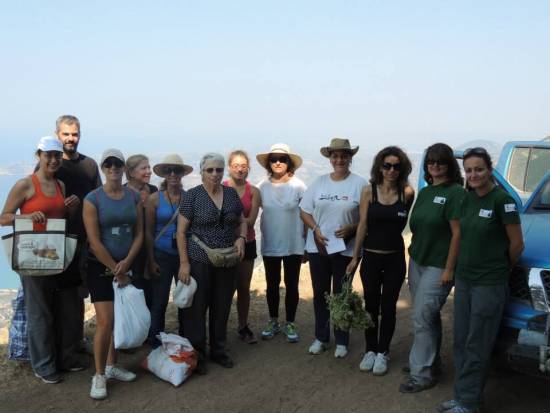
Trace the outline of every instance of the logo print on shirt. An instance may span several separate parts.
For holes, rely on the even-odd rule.
[[[433,200],[433,203],[440,204],[440,205],[444,205],[446,202],[446,198],[441,196],[435,196]]]
[[[350,199],[350,197],[345,195],[341,196],[337,195],[323,194],[321,194],[319,198],[320,201],[326,200],[331,201],[349,201]]]
[[[504,207],[505,213],[516,212],[517,210],[517,208],[515,204],[513,203],[509,203],[511,204],[504,204]]]
[[[402,217],[406,218],[407,216],[407,212],[405,211],[398,211],[397,215],[399,216],[397,217]]]
[[[487,218],[491,218],[493,213],[493,210],[480,209],[479,214],[480,217]]]

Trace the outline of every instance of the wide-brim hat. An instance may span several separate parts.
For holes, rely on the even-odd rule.
[[[118,159],[124,164],[125,164],[125,160],[124,156],[120,150],[113,148],[104,151],[101,157],[100,164],[100,166],[103,166],[103,164],[107,159],[108,158],[113,157]]]
[[[165,179],[166,175],[163,171],[163,168],[169,166],[178,166],[183,168],[184,172],[184,176],[192,172],[193,171],[193,167],[189,165],[184,164],[183,159],[177,154],[170,154],[165,156],[162,162],[158,163],[153,166],[153,170],[156,175]]]
[[[333,138],[331,141],[329,146],[323,147],[320,149],[320,153],[327,158],[330,157],[330,153],[333,151],[346,151],[350,152],[352,156],[356,154],[359,149],[359,146],[352,147],[348,139],[337,138]]]
[[[264,168],[269,170],[269,166],[268,163],[270,154],[283,154],[288,156],[291,160],[294,166],[294,170],[298,169],[302,165],[303,161],[301,157],[290,150],[289,146],[283,143],[277,143],[271,147],[269,152],[257,154],[256,158],[259,164],[263,166]]]

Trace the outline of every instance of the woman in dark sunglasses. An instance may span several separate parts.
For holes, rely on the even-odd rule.
[[[185,164],[180,156],[176,154],[169,154],[159,163],[153,166],[153,170],[156,175],[163,178],[159,192],[154,193],[148,197],[145,210],[145,242],[147,254],[148,272],[149,276],[151,324],[147,341],[155,348],[159,346],[160,342],[156,336],[165,329],[165,316],[172,280],[176,282],[179,268],[179,257],[176,242],[177,219],[179,208],[185,194],[182,184],[182,178],[192,172],[193,168]],[[179,333],[183,336],[181,324]]]
[[[304,250],[304,235],[303,224],[300,219],[299,203],[306,188],[305,184],[293,174],[302,165],[302,158],[291,151],[287,144],[281,143],[272,146],[269,152],[258,154],[256,157],[259,163],[267,170],[268,177],[262,180],[258,185],[261,195],[262,212],[260,226],[262,234],[261,243],[261,249],[265,271],[267,287],[266,295],[269,314],[269,320],[261,335],[262,339],[270,340],[282,330],[278,320],[279,312],[279,288],[281,281],[281,262],[284,268],[285,300],[285,313],[286,321],[282,329],[284,335],[289,343],[296,343],[299,339],[295,319],[299,298],[299,276]]]
[[[366,310],[373,320],[374,326],[365,330],[366,348],[364,356],[359,365],[360,371],[372,371],[374,375],[383,375],[387,373],[390,345],[396,323],[396,305],[406,272],[405,251],[402,233],[406,225],[409,211],[414,199],[414,190],[408,183],[408,177],[412,169],[411,163],[407,155],[397,146],[390,146],[383,149],[375,156],[371,172],[370,185],[363,190],[360,203],[360,219],[357,229],[355,246],[352,260],[347,267],[347,274],[353,274],[362,256],[360,272],[363,285]]]
[[[87,281],[91,299],[96,311],[97,325],[94,337],[94,352],[95,368],[90,395],[93,399],[102,399],[107,397],[106,379],[113,379],[124,381],[134,381],[137,375],[116,364],[116,352],[113,345],[112,335],[114,320],[113,300],[114,302],[113,279],[121,289],[130,283],[131,267],[142,246],[143,238],[143,210],[139,193],[121,184],[125,170],[125,160],[123,155],[118,149],[109,149],[103,153],[100,164],[101,169],[105,176],[105,184],[85,196],[83,207],[83,219],[89,244],[87,275]]]
[[[410,374],[406,381],[400,385],[399,390],[403,393],[419,392],[433,387],[436,383],[436,376],[441,370],[440,350],[442,339],[442,329],[440,312],[453,285],[454,273],[460,242],[460,228],[459,223],[460,207],[464,194],[463,181],[458,164],[450,147],[443,143],[436,143],[426,149],[423,165],[424,178],[428,185],[420,191],[410,218],[410,226],[412,237],[409,253],[410,257],[408,273],[408,281],[413,307],[414,340],[409,357],[409,366],[403,369]]]
[[[127,181],[124,185],[133,189],[140,194],[141,203],[144,208],[150,195],[156,193],[159,189],[154,185],[150,184],[151,172],[151,168],[149,160],[145,155],[137,154],[128,157],[126,160],[126,171],[125,173]],[[146,267],[147,253],[145,242],[144,242],[141,249],[132,266],[133,277],[132,284],[136,287],[143,290],[148,308],[151,309],[151,287],[150,278]]]
[[[200,375],[206,373],[205,361],[206,351],[206,312],[209,311],[209,338],[210,360],[226,368],[233,368],[233,362],[226,351],[227,322],[238,277],[238,263],[243,259],[247,230],[247,224],[243,214],[243,206],[236,189],[222,185],[225,161],[223,156],[215,153],[207,153],[200,161],[202,184],[189,190],[181,204],[177,227],[177,243],[180,263],[178,275],[179,281],[189,284],[191,276],[197,281],[197,289],[193,298],[192,306],[179,311],[179,320],[184,334],[199,353],[197,371]]]
[[[492,176],[493,168],[490,156],[484,148],[475,148],[464,151],[463,164],[469,191],[465,196],[461,207],[460,222],[461,237],[459,254],[457,263],[454,302],[454,357],[455,369],[454,398],[441,404],[438,409],[442,411],[469,413],[477,412],[483,399],[483,393],[493,348],[499,329],[507,294],[509,272],[519,258],[524,246],[518,210],[514,199],[494,183]]]

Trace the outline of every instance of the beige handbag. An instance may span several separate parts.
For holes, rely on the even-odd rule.
[[[236,247],[235,246],[224,248],[210,248],[194,234],[193,234],[191,238],[196,243],[204,250],[213,266],[218,267],[223,267],[227,268],[232,267],[238,264],[241,260]]]

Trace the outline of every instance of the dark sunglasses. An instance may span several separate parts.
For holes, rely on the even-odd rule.
[[[288,164],[289,160],[290,159],[286,156],[278,156],[280,157],[274,156],[270,156],[269,158],[269,162],[272,163],[277,163],[277,162],[281,163]]]
[[[215,171],[216,173],[220,174],[224,172],[224,168],[214,168],[211,167],[203,169],[203,171],[209,174],[211,174]]]
[[[473,147],[475,148],[470,148],[466,149],[463,153],[463,158],[473,155],[477,155],[486,156],[488,155],[488,153],[485,148],[479,147]]]
[[[392,163],[386,162],[382,164],[382,167],[383,169],[388,171],[392,169],[396,171],[400,171],[401,169],[401,164],[399,163]]]
[[[183,174],[184,170],[184,168],[180,166],[168,166],[163,168],[163,171],[165,175],[170,175],[172,174],[179,175]]]
[[[114,167],[118,168],[122,168],[124,165],[124,163],[120,160],[118,158],[110,157],[103,162],[103,167],[108,168]]]
[[[439,159],[427,159],[426,162],[427,165],[432,166],[438,165],[439,166],[443,166],[447,165],[447,162],[443,160]]]

